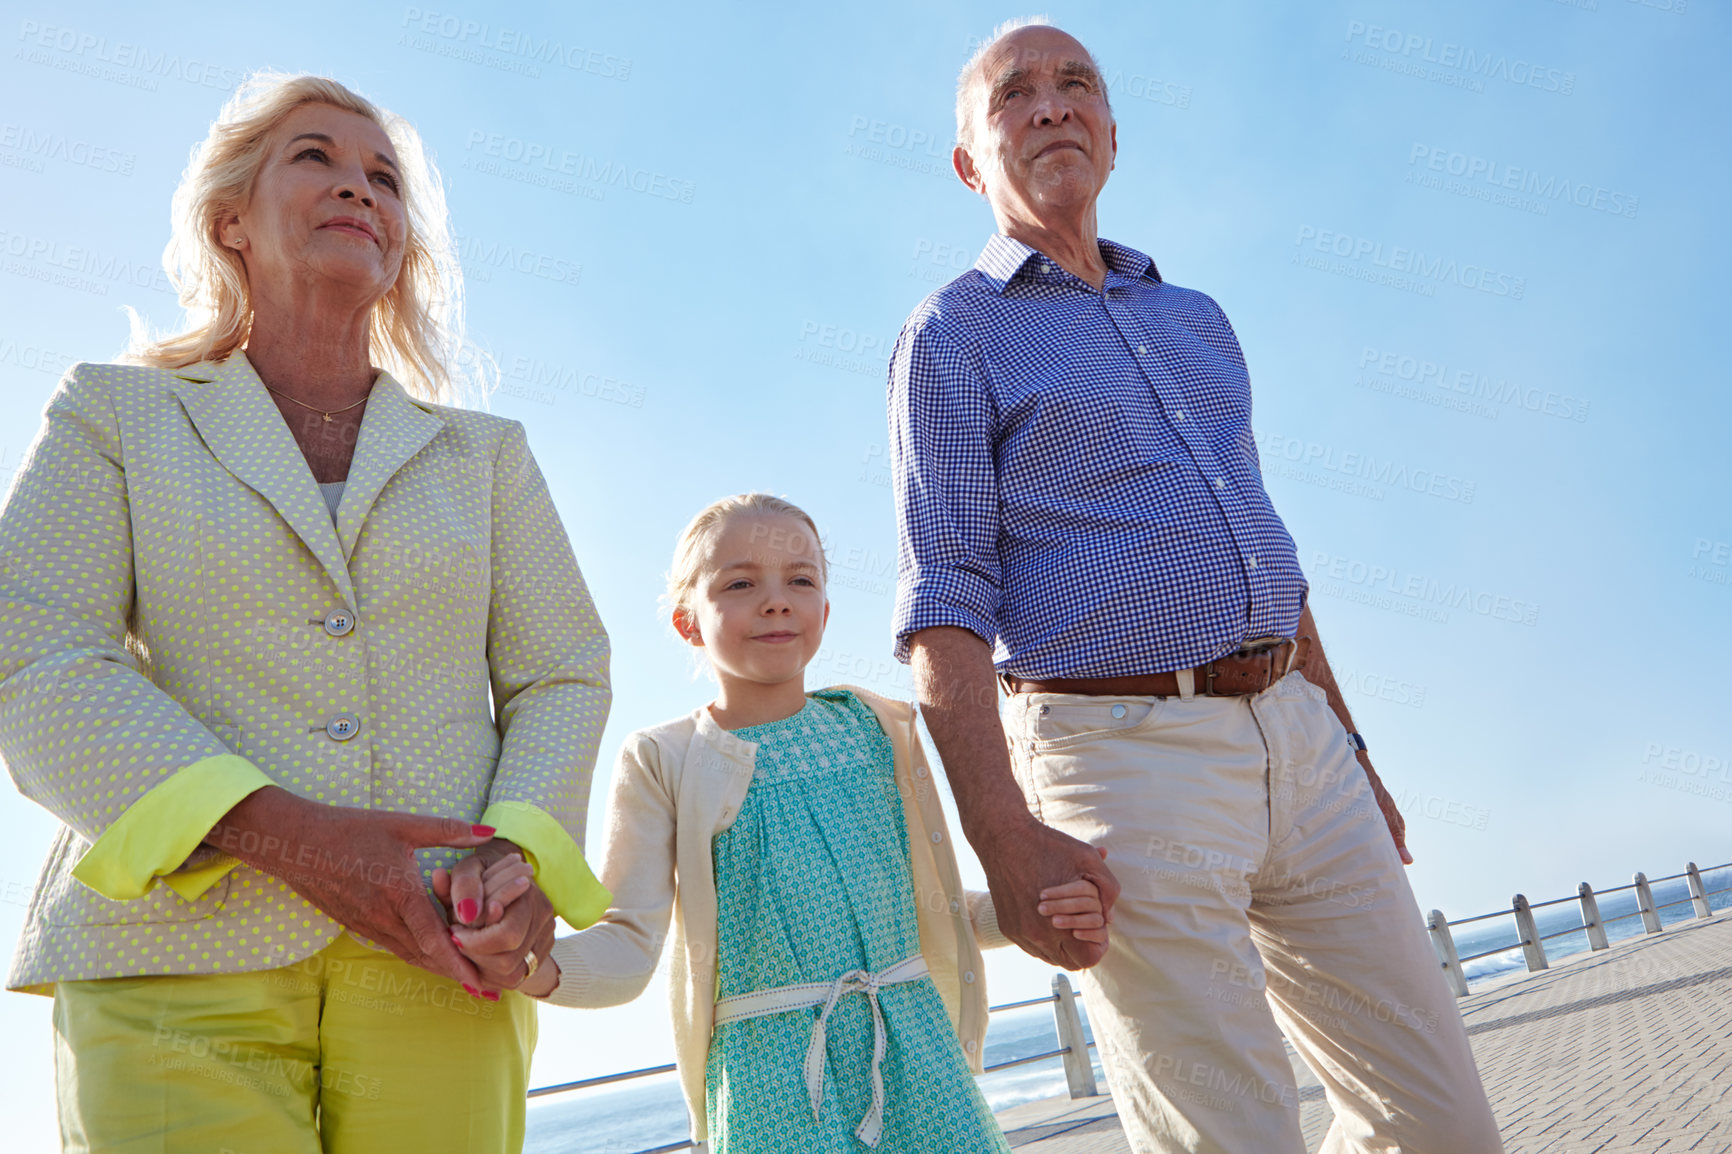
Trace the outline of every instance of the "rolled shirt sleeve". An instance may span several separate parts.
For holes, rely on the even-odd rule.
[[[607,908],[611,897],[584,862],[582,848],[592,775],[611,700],[608,672],[610,645],[521,424],[514,424],[495,464],[492,550],[493,582],[488,629],[489,668],[502,746],[483,821],[523,849],[555,911],[575,929],[593,924]]]
[[[226,746],[146,676],[126,639],[134,598],[131,517],[118,419],[99,365],[76,365],[49,401],[42,429],[0,512],[0,754],[20,792],[44,807],[91,844],[72,872],[80,881],[113,901],[141,898],[161,879],[190,901],[237,864],[227,856],[202,854],[192,869],[181,869],[217,820],[242,798],[272,781]]]
[[[936,323],[918,317],[905,326],[892,356],[888,393],[892,485],[898,521],[898,587],[893,619],[896,658],[909,661],[911,635],[933,626],[953,626],[968,629],[990,645],[997,641],[1002,578],[998,547],[1000,512],[993,443],[995,405],[973,356]]]

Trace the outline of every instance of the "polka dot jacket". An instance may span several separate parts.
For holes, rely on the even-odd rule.
[[[609,903],[581,857],[591,772],[609,705],[608,641],[520,422],[415,400],[386,373],[371,388],[341,503],[332,516],[295,438],[243,353],[173,371],[132,365],[76,364],[59,386],[0,515],[0,754],[19,789],[63,821],[35,891],[7,986],[47,993],[53,982],[129,975],[225,973],[278,967],[315,954],[342,930],[282,882],[200,842],[237,800],[267,782],[324,803],[488,822],[526,849],[555,908],[574,926],[591,924]],[[457,850],[420,851],[422,875],[461,856]],[[332,861],[312,867],[365,871],[368,863]]]

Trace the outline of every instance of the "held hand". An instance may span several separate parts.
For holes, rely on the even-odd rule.
[[[1101,927],[1062,928],[1038,910],[1046,892],[1082,882],[1092,885],[1097,892],[1102,923],[1110,921],[1110,910],[1121,888],[1097,848],[1041,824],[1032,817],[991,841],[982,857],[1002,932],[1027,953],[1070,971],[1096,965],[1105,955],[1105,929]]]
[[[450,871],[440,868],[433,870],[432,885],[434,894],[444,907],[453,928],[479,928],[497,924],[513,902],[535,888],[533,869],[517,851],[494,855],[493,864],[483,867],[489,847],[483,848],[463,859]],[[497,1002],[500,986],[492,981],[487,966],[495,961],[490,954],[469,958],[483,975],[479,996]],[[474,892],[478,897],[458,897],[454,895]],[[462,951],[461,942],[453,934],[453,943]],[[511,844],[496,840],[492,846]],[[507,959],[499,958],[496,963],[502,966]],[[458,917],[459,909],[468,917]]]
[[[439,909],[424,888],[414,850],[431,847],[474,848],[492,839],[492,829],[459,820],[323,805],[270,786],[249,795],[214,826],[206,842],[283,881],[314,906],[357,935],[380,944],[405,961],[476,990],[481,975],[452,942]]]
[[[513,901],[535,889],[534,869],[516,853],[505,856],[485,871],[483,879],[487,896],[485,903],[487,925],[492,925],[503,919],[505,910]],[[537,950],[538,966],[533,974],[528,974],[516,988],[521,992],[537,998],[546,998],[559,984],[561,970],[549,954],[551,949]]]
[[[496,837],[462,860],[452,870],[434,869],[432,877],[434,894],[444,906],[449,920],[454,925],[476,927],[498,923],[509,905],[533,886],[533,868],[527,865],[522,851],[513,843]],[[522,869],[504,870],[498,868],[507,863],[516,863]]]
[[[539,962],[533,985],[538,992],[545,979],[538,967],[547,964],[555,936],[556,915],[547,896],[531,880],[521,894],[504,906],[500,918],[477,927],[458,924],[451,929],[451,939],[480,972],[490,988],[515,989],[522,986],[528,976],[527,954],[532,951]],[[528,879],[528,865],[500,862],[485,871],[483,884],[504,893],[514,889]],[[493,904],[489,897],[489,914]]]
[[[1069,929],[1077,939],[1104,945],[1108,942],[1107,917],[1101,901],[1099,888],[1091,881],[1080,879],[1073,882],[1043,890],[1037,912],[1049,918],[1055,929]],[[1108,851],[1100,846],[1101,858],[1105,859]]]
[[[1410,865],[1415,861],[1405,841],[1406,825],[1395,800],[1389,793],[1372,767],[1367,753],[1361,751],[1357,755],[1371,785],[1375,799],[1384,817],[1403,864]]]

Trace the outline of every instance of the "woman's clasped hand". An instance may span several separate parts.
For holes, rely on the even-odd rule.
[[[510,842],[497,839],[457,863],[451,870],[435,869],[432,878],[434,893],[445,909],[454,945],[470,960],[482,977],[482,987],[470,993],[495,1001],[501,989],[516,989],[542,997],[558,983],[558,967],[548,958],[555,938],[555,914],[549,899],[534,882],[534,869]]]

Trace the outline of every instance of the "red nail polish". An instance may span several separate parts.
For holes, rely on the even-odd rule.
[[[478,912],[478,905],[474,899],[465,899],[457,904],[457,912],[460,922],[469,923],[474,921]]]
[[[474,824],[472,827],[472,833],[474,836],[491,838],[495,835],[495,827],[481,824]]]
[[[480,991],[466,983],[462,983],[462,988],[473,997],[477,997],[481,996]]]
[[[499,1002],[499,994],[496,992],[485,992],[480,996],[491,1002]]]

